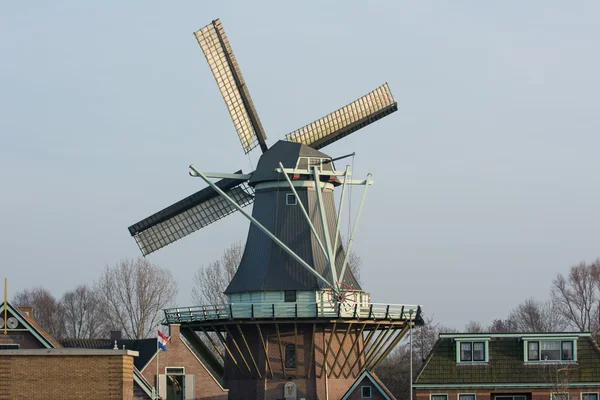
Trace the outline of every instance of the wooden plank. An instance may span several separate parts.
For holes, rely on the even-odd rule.
[[[315,343],[316,325],[317,324],[313,323],[312,335],[311,342],[311,348],[309,356],[309,362],[307,374],[307,377],[309,378],[312,376],[310,375],[312,368],[313,364],[313,360],[315,348]]]
[[[279,350],[280,354],[282,370],[284,377],[284,379],[287,379],[285,368],[285,361],[281,343],[281,340],[279,328],[278,324],[275,324],[278,341]]]
[[[363,368],[363,369],[366,368],[374,356],[378,353],[380,344],[387,338],[392,331],[392,325],[389,325],[385,331],[381,333],[373,345],[365,356],[365,362]]]
[[[384,352],[380,358],[376,361],[371,369],[371,370],[375,370],[380,364],[389,354],[398,343],[405,335],[409,328],[409,324],[407,326],[403,328],[394,340],[388,347]]]
[[[244,334],[239,324],[236,325],[236,326],[238,330],[247,349],[254,366],[256,368],[259,378],[262,379],[262,375],[259,369],[251,350],[248,344]]]
[[[225,339],[220,332],[216,327],[211,325],[211,327],[215,332],[221,341],[228,354],[236,366],[241,372],[241,369],[237,361],[230,350],[226,343]]]
[[[353,341],[350,352],[347,356],[340,370],[340,376],[342,372],[343,373],[344,368],[348,362],[350,358],[350,355],[352,351],[355,347],[358,341],[362,336],[364,330],[367,324],[363,323],[362,327],[360,329],[358,334]],[[358,359],[358,355],[360,353],[356,350],[357,357]],[[364,347],[364,341],[363,343],[363,349]],[[368,333],[371,334],[371,333],[372,332]]]
[[[332,369],[331,373],[335,375],[335,366],[338,362],[338,358],[343,349],[343,346],[349,332],[352,326],[352,323],[350,323],[345,333],[341,342],[340,347],[336,353],[335,357],[334,355],[334,360],[332,364]],[[341,374],[341,369],[340,372]]]
[[[227,331],[228,337],[230,337],[233,343],[241,357],[247,369],[250,373],[252,372],[247,362],[234,337],[229,330],[225,324],[224,326],[225,330]]]
[[[274,379],[274,377],[269,357],[268,352],[268,350],[259,324],[256,324],[257,329],[259,333],[260,338],[263,348],[264,351],[267,364],[271,377],[271,379]]]
[[[226,362],[226,360],[225,356],[221,351],[218,346],[213,340],[210,336],[205,330],[204,328],[200,327],[200,329],[204,334],[210,342],[217,352],[221,357],[222,358],[224,363]]]
[[[327,358],[332,340],[336,330],[337,322],[334,322],[331,333],[330,332],[330,337],[328,341],[324,356],[324,360],[322,366],[321,371],[319,375],[319,378],[321,378],[326,364],[327,364]]]
[[[348,374],[344,374],[345,378],[349,376],[356,365],[357,364],[370,343],[371,339],[372,341],[375,336],[376,335],[374,333],[378,330],[379,326],[382,323],[378,323],[375,329],[369,333],[363,345],[363,347],[357,356],[356,360],[354,362],[350,368]]]

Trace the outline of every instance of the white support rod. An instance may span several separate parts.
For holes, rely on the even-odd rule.
[[[338,211],[338,215],[337,219],[335,236],[333,249],[334,253],[337,252],[337,246],[340,229],[340,224],[344,199],[347,183],[347,179],[349,175],[350,170],[350,166],[347,165],[345,170],[344,181],[342,185],[342,189]]]
[[[341,183],[346,183],[352,185],[366,185],[367,183],[367,180],[348,180]],[[374,181],[372,180],[371,179],[368,183],[373,185]]]
[[[247,180],[251,178],[252,174],[234,174],[228,173],[208,172],[204,172],[204,175],[210,178],[223,178],[241,180]]]
[[[285,244],[240,206],[202,173],[196,169],[193,165],[188,166],[195,174],[191,176],[196,176],[201,178],[218,193],[230,203],[258,228],[270,238],[295,260],[304,267],[318,279],[328,286],[332,284],[322,276]]]
[[[359,220],[366,196],[368,188],[372,183],[370,179],[372,175],[368,173],[365,186],[358,209],[357,214],[349,240],[342,268],[340,276],[341,281],[344,277],[345,273],[349,256],[351,252],[354,238]]]
[[[328,229],[327,218],[326,220],[327,215],[326,214],[322,197],[322,193],[320,185],[320,177],[319,172],[317,166],[313,166],[313,174],[316,194],[319,211],[325,244],[327,251],[327,256],[332,282],[334,285],[337,281],[337,272],[335,266],[335,258],[331,246],[332,245],[331,240]]]
[[[286,179],[297,201],[297,203],[300,207],[307,221],[309,226],[321,249],[326,258],[328,258],[328,254],[314,227],[310,218],[302,202],[299,197],[295,188],[287,173],[283,172],[283,174]],[[281,162],[279,164],[281,171],[284,171],[284,168]]]

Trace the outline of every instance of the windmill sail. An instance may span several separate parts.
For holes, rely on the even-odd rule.
[[[245,153],[249,152],[259,144],[264,153],[267,149],[265,142],[266,136],[235,57],[220,20],[218,19],[194,33],[212,71],[232,119]]]
[[[211,187],[207,187],[144,219],[128,228],[131,235],[136,241],[143,255],[147,255],[200,229],[236,211],[234,207]],[[238,203],[242,207],[249,205],[255,200],[253,191],[246,182],[235,179],[222,179],[216,183],[220,188]]]
[[[324,117],[309,124],[286,135],[286,140],[304,144],[316,149],[319,149],[348,135],[390,114],[397,110],[397,104],[394,100],[387,83],[355,101]]]

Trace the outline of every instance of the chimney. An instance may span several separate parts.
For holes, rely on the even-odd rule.
[[[122,338],[122,334],[121,330],[111,330],[110,333],[110,340],[117,341],[115,340],[119,340]]]
[[[31,306],[19,306],[17,308],[20,313],[25,315],[26,317],[33,318],[33,307]]]
[[[180,324],[169,324],[169,335],[171,340],[174,339],[178,339],[180,335]]]

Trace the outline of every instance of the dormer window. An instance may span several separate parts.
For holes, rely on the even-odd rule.
[[[489,338],[482,337],[470,338],[463,337],[456,339],[456,346],[457,354],[456,359],[457,363],[477,363],[488,362],[489,344]]]
[[[547,361],[575,361],[575,340],[532,340],[530,341],[526,341],[526,361],[530,362],[534,362],[538,361],[542,362]]]
[[[460,342],[460,362],[473,361],[485,361],[485,342]]]

